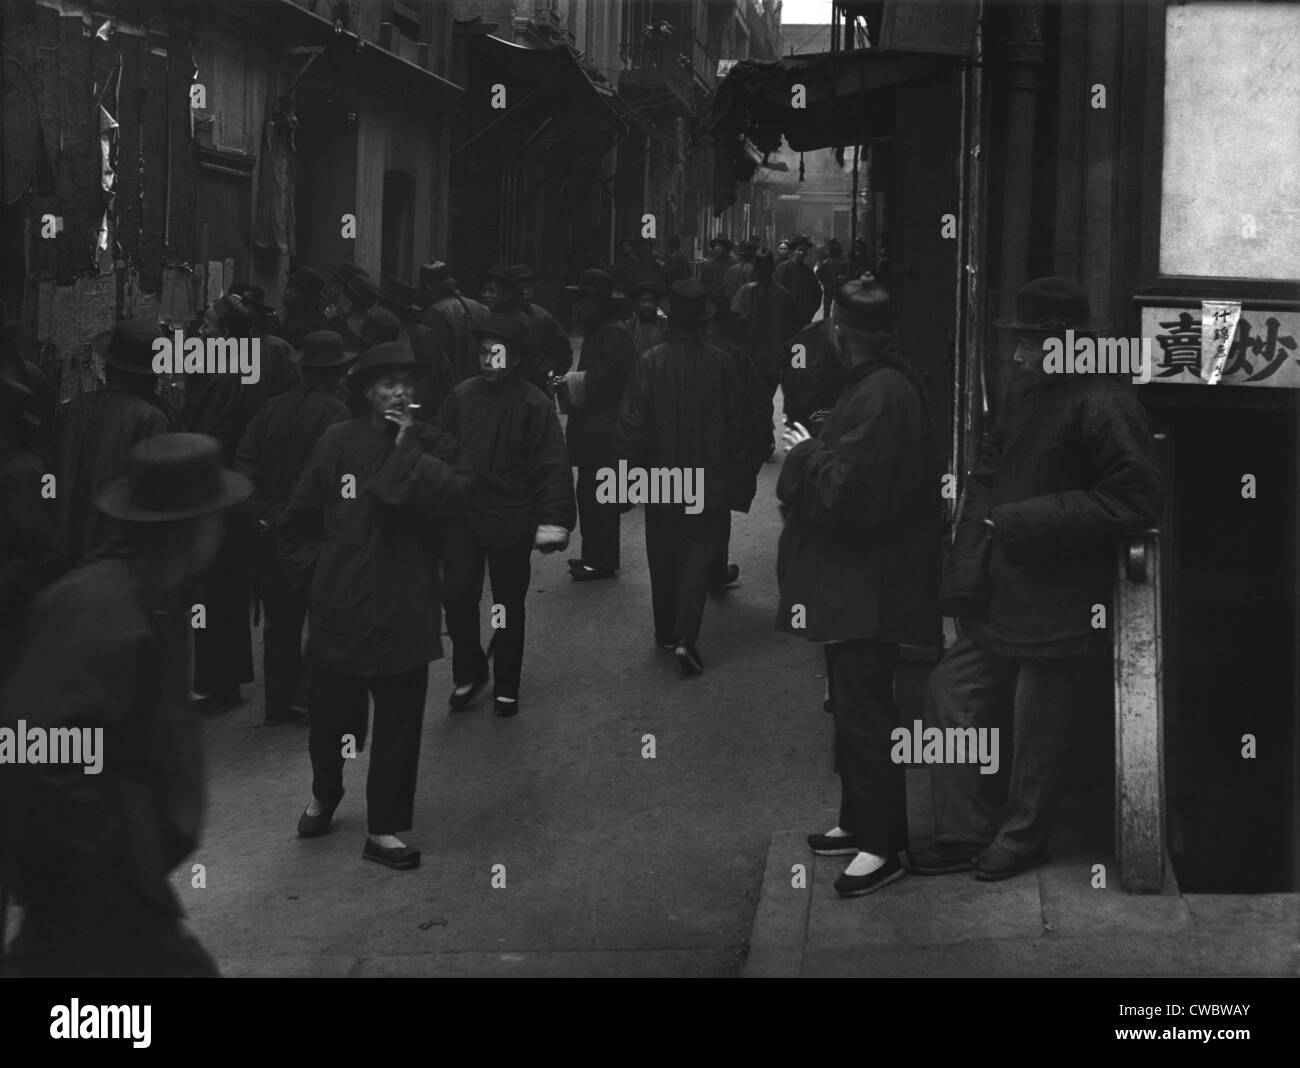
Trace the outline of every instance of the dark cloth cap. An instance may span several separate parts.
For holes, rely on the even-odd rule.
[[[435,260],[422,265],[419,270],[419,283],[422,288],[431,289],[456,284],[449,267],[445,262]]]
[[[309,266],[302,266],[290,273],[287,280],[288,284],[312,295],[318,295],[325,285],[325,279],[320,272]]]
[[[485,269],[479,276],[479,286],[490,279],[503,283],[516,291],[518,287],[518,281],[508,268],[503,265],[492,265]]]
[[[511,355],[522,357],[524,351],[529,345],[531,338],[528,328],[519,318],[508,314],[493,313],[485,324],[474,329],[475,337],[492,338],[505,342]]]
[[[236,298],[249,307],[257,314],[266,314],[276,310],[265,303],[265,292],[263,287],[245,282],[236,282],[230,286],[226,295],[227,298]]]
[[[315,331],[304,336],[299,364],[302,367],[326,367],[340,365],[350,361],[354,356],[344,351],[343,340],[338,333],[331,331]]]
[[[713,301],[709,298],[707,290],[698,282],[691,280],[682,280],[674,283],[667,298],[659,303],[671,321],[688,324],[703,324],[714,316],[716,309]]]
[[[1015,317],[1011,320],[998,320],[994,325],[999,328],[1012,330],[1053,332],[1068,329],[1084,332],[1099,332],[1105,328],[1091,322],[1089,297],[1082,286],[1070,279],[1058,276],[1051,276],[1031,280],[1017,292]]]
[[[593,268],[582,271],[577,285],[569,285],[564,287],[566,292],[577,295],[601,297],[607,299],[611,299],[615,296],[614,289],[614,279],[608,272],[598,269]]]
[[[753,257],[758,251],[758,243],[747,240],[740,243],[738,250],[738,254],[743,257]]]
[[[718,234],[711,238],[708,247],[712,248],[717,245],[721,245],[727,252],[731,251],[734,246],[734,242],[728,237],[722,234]]]
[[[657,300],[665,296],[665,291],[657,281],[647,279],[638,281],[627,288],[626,295],[630,298],[635,298],[644,293],[649,293]]]
[[[157,324],[140,320],[124,320],[115,323],[111,330],[94,337],[92,344],[105,365],[130,373],[153,376],[153,342],[164,335]]]
[[[892,329],[891,296],[885,288],[875,281],[874,276],[868,273],[847,282],[838,289],[834,301],[834,320],[847,326],[866,331],[879,331]]]
[[[363,352],[349,375],[348,382],[352,389],[359,391],[373,379],[393,370],[409,371],[418,378],[423,377],[430,368],[416,360],[414,353],[406,344],[399,342],[385,342],[371,347]]]
[[[401,329],[401,322],[397,315],[385,307],[371,307],[363,315],[348,317],[347,326],[350,336],[346,341],[346,345],[354,352],[360,352],[373,346],[398,340]]]
[[[99,496],[98,503],[101,510],[113,517],[133,522],[162,522],[189,518],[227,508],[251,495],[252,486],[244,476],[224,468],[220,443],[215,439],[201,434],[176,433],[157,435],[137,444],[131,451],[127,475],[111,483]]]
[[[520,283],[534,282],[538,280],[538,276],[528,264],[518,264],[509,267],[508,271],[515,280]]]
[[[355,278],[369,278],[368,272],[353,262],[344,262],[334,270],[333,277],[336,282],[345,287]]]

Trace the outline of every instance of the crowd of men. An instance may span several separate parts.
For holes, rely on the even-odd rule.
[[[855,854],[839,891],[866,894],[903,874],[896,855],[907,846],[901,767],[887,756],[899,643],[938,644],[940,512],[938,470],[925,392],[896,346],[888,291],[866,271],[862,246],[807,264],[811,241],[798,234],[772,251],[718,237],[696,281],[677,244],[662,262],[645,243],[626,242],[612,269],[588,267],[566,288],[582,334],[576,365],[566,330],[535,298],[536,275],[525,265],[488,267],[467,297],[444,262],[426,263],[415,286],[343,263],[329,278],[307,266],[290,273],[279,312],[256,286],[238,284],[204,311],[192,334],[260,342],[262,373],[254,384],[224,373],[187,374],[180,407],[162,398],[152,364],[158,324],[124,320],[98,341],[105,384],[58,407],[38,368],[9,358],[0,368],[0,682],[4,723],[105,728],[112,735],[113,773],[92,777],[36,766],[6,780],[1,862],[28,912],[10,964],[21,974],[211,973],[216,967],[180,924],[166,874],[195,847],[202,795],[190,709],[212,714],[239,706],[253,674],[251,611],[262,614],[266,724],[310,718],[311,797],[297,824],[304,839],[327,833],[344,793],[346,745],[370,746],[364,858],[400,871],[418,867],[421,854],[400,837],[411,829],[430,661],[442,658],[443,612],[452,646],[450,710],[466,710],[490,683],[497,716],[519,714],[532,553],[564,551],[576,530],[581,540],[568,568],[575,583],[615,580],[621,567],[620,515],[643,502],[655,644],[673,653],[685,677],[705,670],[699,645],[707,591],[739,580],[728,554],[732,513],[750,510],[763,462],[774,459],[773,398],[783,388],[788,451],[776,487],[785,522],[778,553],[778,628],[825,645],[843,796],[839,826],[809,840],[815,852]],[[1041,448],[1092,452],[1049,469],[1031,458],[990,453],[950,557],[944,597],[972,622],[938,670],[933,706],[945,722],[968,724],[998,711],[969,697],[1001,686],[1021,702],[1054,701],[1053,715],[1026,718],[1004,822],[969,777],[944,787],[940,856],[918,857],[913,870],[935,873],[984,865],[982,878],[1006,878],[1041,858],[1089,611],[1102,592],[1106,536],[1151,522],[1160,497],[1141,409],[1124,392],[1087,382],[1022,398],[1020,418],[1040,400],[1074,429]],[[1086,295],[1052,279],[1024,297],[1023,358],[1057,329],[1088,330]],[[699,499],[610,499],[608,472],[616,467],[700,473]],[[1054,545],[1086,545],[1088,573],[1073,583],[1042,577]],[[482,647],[483,580],[491,582],[491,642]],[[987,592],[952,592],[970,577],[972,559]]]

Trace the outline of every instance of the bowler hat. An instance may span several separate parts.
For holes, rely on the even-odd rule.
[[[365,308],[373,307],[379,300],[379,289],[367,277],[359,275],[352,278],[344,285],[344,289],[348,292],[355,302]]]
[[[422,288],[431,290],[450,285],[455,286],[455,280],[452,276],[450,268],[445,262],[435,260],[421,266],[419,270],[419,283]]]
[[[485,324],[474,329],[475,336],[497,339],[506,342],[511,354],[522,357],[523,350],[527,348],[531,339],[529,329],[519,318],[507,314],[493,313]]]
[[[889,292],[875,280],[873,275],[866,273],[845,283],[837,291],[834,300],[833,317],[835,321],[860,330],[875,331],[892,329],[891,298]]]
[[[397,370],[410,372],[417,378],[423,377],[430,369],[428,365],[417,361],[411,348],[402,342],[385,342],[371,347],[363,352],[348,376],[348,383],[352,389],[359,392],[372,380],[387,372]]]
[[[123,320],[114,324],[111,330],[96,336],[91,343],[105,365],[126,372],[144,375],[153,375],[153,343],[163,335],[157,324],[140,320]]]
[[[371,307],[363,315],[348,317],[347,326],[350,336],[344,340],[346,347],[355,352],[361,352],[373,346],[387,342],[398,341],[402,325],[397,315],[385,307]]]
[[[337,366],[348,362],[354,358],[354,354],[345,352],[342,338],[338,333],[326,330],[313,332],[306,335],[303,340],[299,365],[303,367],[322,367]]]
[[[187,433],[170,433],[155,436],[138,443],[131,451],[127,474],[108,485],[97,499],[100,509],[114,518],[135,522],[162,522],[188,518],[224,509],[250,496],[253,488],[247,478],[224,467],[220,443],[210,436]]]
[[[1082,286],[1070,279],[1058,276],[1051,276],[1031,280],[1017,291],[1015,315],[1012,320],[998,320],[994,325],[998,328],[1021,331],[1040,331],[1049,333],[1068,329],[1085,332],[1099,332],[1105,328],[1091,322],[1089,297]]]
[[[673,283],[668,297],[659,303],[670,320],[687,324],[703,324],[715,315],[715,307],[713,302],[708,296],[708,292],[702,285],[692,280],[683,280]]]
[[[414,287],[400,279],[391,276],[383,279],[379,292],[378,301],[380,305],[392,311],[402,318],[413,319],[419,316],[420,310],[415,303],[416,293]]]
[[[537,281],[538,277],[531,267],[526,264],[517,264],[508,268],[510,274],[520,284],[528,283]]]
[[[791,249],[802,246],[802,247],[811,248],[813,243],[807,235],[801,234],[797,234],[789,239],[788,244]]]
[[[319,295],[325,284],[325,279],[320,272],[309,266],[302,266],[291,272],[287,279],[287,284],[296,288],[312,296]]]
[[[564,287],[565,291],[576,296],[588,296],[602,298],[609,300],[615,298],[614,279],[608,272],[594,268],[583,270],[576,285],[568,285]]]

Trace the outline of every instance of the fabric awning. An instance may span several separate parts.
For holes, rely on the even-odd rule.
[[[756,168],[745,147],[747,141],[764,153],[778,150],[783,140],[796,152],[859,143],[893,133],[893,88],[899,84],[943,75],[951,71],[958,60],[876,49],[789,56],[777,61],[740,60],[717,88],[709,129],[717,150],[715,209],[720,212],[735,199],[735,186],[751,178]],[[803,86],[803,108],[793,107],[795,86]]]

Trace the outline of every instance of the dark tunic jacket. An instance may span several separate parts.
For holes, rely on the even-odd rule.
[[[631,335],[624,323],[611,319],[585,334],[576,370],[586,373],[585,382],[587,401],[585,408],[570,412],[567,428],[567,440],[572,464],[581,467],[597,467],[613,463],[616,459],[614,438],[618,423],[618,408],[630,373],[637,359]]]
[[[451,364],[453,386],[479,373],[476,339],[473,333],[474,327],[486,324],[490,314],[488,309],[477,301],[455,294],[442,295],[423,310],[422,324],[431,329]]]
[[[790,361],[789,340],[798,328],[797,316],[793,300],[788,291],[774,282],[764,283],[755,281],[745,284],[735,295],[730,306],[740,320],[735,334],[738,341],[750,355],[758,372],[768,378],[778,377]]]
[[[620,408],[617,447],[619,458],[627,460],[629,467],[703,469],[703,508],[748,511],[755,492],[755,468],[753,462],[753,424],[745,380],[732,357],[719,347],[683,337],[671,337],[668,342],[650,350],[638,360],[629,379]]]
[[[42,479],[47,469],[29,450],[0,436],[0,686],[4,683],[26,630],[28,611],[36,594],[59,575],[63,562],[63,540],[57,525],[54,500],[46,499],[42,493]]]
[[[0,723],[12,728],[20,717],[30,727],[102,727],[101,772],[86,775],[79,766],[39,765],[5,766],[0,778],[0,813],[9,814],[18,827],[9,843],[15,863],[19,901],[45,910],[92,909],[109,915],[120,910],[153,910],[173,916],[183,912],[167,881],[167,873],[195,849],[200,833],[204,796],[199,726],[189,706],[189,611],[184,601],[155,587],[128,558],[99,559],[64,577],[39,596],[32,613],[29,640],[0,701]]]
[[[523,302],[521,306],[531,325],[531,331],[537,365],[531,369],[524,369],[524,377],[546,394],[549,390],[548,374],[562,375],[568,372],[573,362],[572,348],[566,332],[554,315],[538,304]]]
[[[822,288],[812,268],[807,263],[789,259],[777,266],[774,276],[775,283],[786,289],[792,297],[795,317],[794,329],[799,329],[808,324],[821,306],[823,298]]]
[[[459,463],[473,471],[474,479],[461,520],[489,545],[505,547],[532,538],[538,525],[556,525],[572,531],[576,522],[576,505],[568,454],[553,403],[531,384],[513,375],[496,384],[480,376],[460,384],[444,404],[438,424],[460,444]]]
[[[255,489],[248,505],[252,524],[259,532],[257,563],[264,573],[279,575],[276,532],[283,514],[317,441],[328,427],[350,418],[348,408],[331,393],[319,388],[307,387],[274,397],[259,409],[241,440],[235,459],[236,469],[249,477]]]
[[[819,438],[800,443],[789,451],[778,478],[777,496],[789,509],[779,544],[777,570],[781,590],[776,629],[819,641],[869,639],[930,646],[939,643],[939,618],[935,605],[941,529],[938,475],[926,441],[927,427],[920,397],[903,372],[875,361],[856,365]],[[803,627],[796,626],[795,606],[803,606]]]
[[[60,527],[71,563],[76,563],[98,546],[111,527],[111,521],[96,507],[96,497],[108,483],[126,472],[131,447],[144,439],[180,428],[159,401],[146,399],[122,389],[108,387],[78,396],[57,410],[54,440],[54,469],[57,474],[57,496]]]
[[[313,571],[310,605],[309,648],[314,661],[343,675],[366,676],[399,674],[442,657],[440,589],[434,550],[440,526],[464,500],[467,484],[442,457],[454,457],[454,442],[429,425],[416,426],[397,447],[393,430],[375,428],[367,416],[332,425],[320,436],[279,526],[283,557],[298,577]],[[344,496],[347,475],[355,478],[355,497]]]
[[[1018,379],[1007,402],[1008,420],[984,439],[979,460],[968,478],[961,518],[944,574],[941,603],[945,613],[963,616],[963,627],[980,645],[1000,655],[1049,657],[1082,653],[1097,632],[1092,629],[1093,604],[1109,605],[1116,572],[1116,536],[1148,528],[1160,518],[1163,502],[1162,482],[1148,420],[1131,384],[1106,375],[1060,375],[1037,381]],[[995,525],[983,570],[980,526],[986,517]]]

